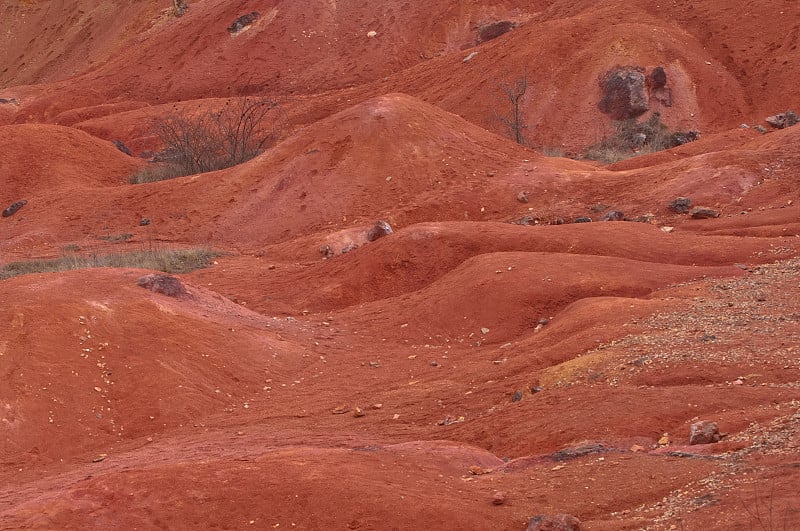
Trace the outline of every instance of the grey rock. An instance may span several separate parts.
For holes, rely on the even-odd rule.
[[[388,222],[382,220],[378,220],[374,225],[367,233],[367,240],[371,242],[390,234],[393,232],[392,228]]]
[[[690,445],[716,443],[722,439],[717,423],[709,421],[700,421],[692,424],[690,430]]]
[[[696,207],[691,210],[691,217],[695,219],[705,219],[716,218],[720,216],[719,212],[715,210],[708,207]]]
[[[585,223],[592,222],[592,219],[589,217],[579,217],[574,220],[574,223]]]
[[[671,201],[668,207],[671,211],[681,214],[687,213],[691,207],[692,203],[690,198],[684,197],[678,197]]]
[[[2,217],[9,217],[13,215],[18,211],[25,205],[27,204],[28,200],[22,200],[13,203],[2,211]]]
[[[601,221],[624,221],[624,213],[620,211],[615,210],[611,210],[602,216]]]

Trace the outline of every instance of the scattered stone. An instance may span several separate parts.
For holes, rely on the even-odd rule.
[[[324,259],[328,259],[332,258],[335,254],[331,247],[328,245],[324,245],[319,248],[320,255],[321,253]]]
[[[515,392],[512,398],[512,402],[518,402],[522,400],[523,396],[523,392],[518,390],[518,391]]]
[[[535,394],[543,391],[544,390],[543,387],[537,386],[532,386],[530,389],[531,394]]]
[[[390,234],[392,234],[393,230],[387,221],[379,220],[374,225],[367,233],[367,240],[371,242]]]
[[[130,150],[122,141],[116,139],[112,141],[119,151],[129,156],[133,156]]]
[[[140,277],[137,281],[137,285],[154,292],[163,294],[172,297],[178,297],[188,294],[178,278],[164,274],[150,274]]]
[[[348,412],[350,411],[350,407],[346,405],[342,405],[338,406],[332,410],[332,414],[337,415],[343,414]]]
[[[719,212],[715,210],[708,207],[696,207],[691,210],[691,217],[694,219],[703,219],[716,218],[720,216]]]
[[[188,0],[172,0],[175,8],[175,15],[179,17],[184,15],[186,11],[189,7],[189,3]]]
[[[8,104],[17,105],[18,101],[14,98],[0,98],[0,104]]]
[[[2,217],[9,217],[13,215],[18,211],[25,205],[27,204],[28,200],[23,200],[15,202],[2,211]]]
[[[573,516],[568,514],[548,515],[539,514],[533,517],[528,523],[527,531],[580,531],[581,521]]]
[[[620,211],[615,210],[611,210],[602,216],[600,221],[624,221],[624,213]]]
[[[709,421],[700,421],[692,424],[690,430],[690,445],[715,443],[720,441],[721,437],[717,423]]]
[[[443,419],[437,422],[437,425],[442,426],[447,426],[456,423],[460,423],[465,421],[465,416],[459,416],[458,418],[454,418],[449,415]]]
[[[107,458],[107,454],[101,454],[91,460],[93,461],[91,462],[96,463],[101,462],[105,460]]]
[[[623,120],[637,118],[648,110],[649,105],[644,68],[636,66],[617,66],[601,77],[599,82],[603,96],[598,104],[599,110],[615,120]]]
[[[668,434],[664,434],[656,443],[660,446],[666,446],[670,444],[670,440]]]
[[[797,114],[790,110],[786,112],[767,117],[765,121],[774,128],[781,129],[795,125],[800,121]]]
[[[599,443],[588,442],[564,449],[563,449],[551,454],[551,458],[556,461],[562,461],[574,459],[593,454],[602,453],[607,452],[607,447]]]
[[[349,243],[349,244],[342,248],[341,250],[341,254],[345,254],[357,249],[358,245],[354,243]]]
[[[521,203],[528,203],[528,201],[529,201],[527,192],[521,190],[517,196],[517,200]]]
[[[434,367],[438,367],[439,365],[439,363],[435,360],[434,360],[430,362],[430,366]]]
[[[479,42],[485,42],[496,38],[510,31],[516,27],[515,23],[511,21],[500,21],[486,24],[479,27]]]
[[[139,224],[141,226],[146,226],[151,224],[151,220],[148,218],[141,218]]]
[[[492,501],[493,505],[502,505],[506,502],[507,496],[505,492],[499,491],[494,493],[492,497]]]
[[[260,13],[256,11],[251,12],[237,18],[226,30],[234,36],[253,24],[260,17]]]
[[[592,222],[592,219],[589,217],[577,217],[579,218],[575,218],[574,223],[587,223]]]
[[[533,224],[535,224],[536,221],[534,217],[529,215],[526,215],[519,219],[520,220],[512,221],[513,225],[514,224],[525,226],[529,226]]]
[[[478,52],[477,51],[473,51],[465,57],[462,61],[464,63],[466,63],[470,61],[476,56],[478,55]]]
[[[367,414],[359,407],[356,407],[353,413],[353,416],[357,418],[362,417],[363,417]]]
[[[369,38],[373,38],[377,36],[377,32],[373,30],[370,31],[365,35]]]
[[[675,227],[671,226],[662,226],[661,229],[661,231],[667,233],[671,233],[673,232]]]
[[[691,207],[692,203],[690,198],[686,197],[678,197],[671,201],[668,207],[670,210],[676,213],[683,214],[687,213]]]
[[[482,328],[481,329],[481,333],[484,334],[484,335],[489,333],[491,329],[484,327]]]
[[[473,465],[469,467],[469,472],[473,475],[483,475],[488,474],[492,471],[476,465]]]

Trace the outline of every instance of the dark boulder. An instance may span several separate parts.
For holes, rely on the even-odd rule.
[[[609,71],[599,80],[602,96],[598,104],[599,110],[615,120],[625,120],[637,118],[646,112],[650,106],[646,86],[646,78],[643,68],[634,66],[620,66]]]
[[[2,211],[2,217],[9,217],[13,215],[23,207],[23,206],[27,204],[27,200],[23,200],[15,202]]]
[[[592,219],[589,217],[579,217],[574,220],[574,223],[585,223],[592,222]]]
[[[485,42],[496,38],[510,31],[516,27],[516,23],[509,21],[499,21],[482,25],[479,29],[479,42]]]
[[[667,83],[667,76],[665,71],[663,67],[659,66],[653,69],[650,73],[647,78],[648,86],[652,89],[659,89],[665,87]]]
[[[684,197],[678,197],[669,203],[668,209],[676,213],[683,214],[687,213],[691,207],[692,203],[690,198]]]
[[[260,17],[260,13],[256,11],[253,11],[237,18],[227,29],[228,32],[234,35],[240,32],[246,28],[252,25]]]

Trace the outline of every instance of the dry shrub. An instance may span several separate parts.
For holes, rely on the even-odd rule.
[[[71,254],[53,259],[39,259],[9,263],[0,268],[0,279],[5,279],[21,275],[103,267],[148,269],[161,271],[169,273],[186,273],[209,266],[220,253],[203,248],[176,250],[154,249],[104,255],[96,255],[80,256],[76,254]]]

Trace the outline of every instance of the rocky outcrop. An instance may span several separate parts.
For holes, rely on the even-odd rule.
[[[669,203],[668,208],[675,213],[684,214],[688,213],[691,207],[692,203],[690,198],[684,197],[678,197]]]
[[[602,93],[602,97],[598,104],[600,111],[608,115],[615,120],[625,120],[637,118],[646,112],[650,106],[646,86],[646,78],[644,68],[636,66],[618,66],[602,76],[599,82]]]
[[[690,432],[690,445],[716,443],[722,439],[717,423],[709,421],[699,421],[691,425]]]
[[[766,118],[765,121],[774,128],[781,129],[795,125],[800,121],[797,114],[790,110],[784,113],[780,113]]]

